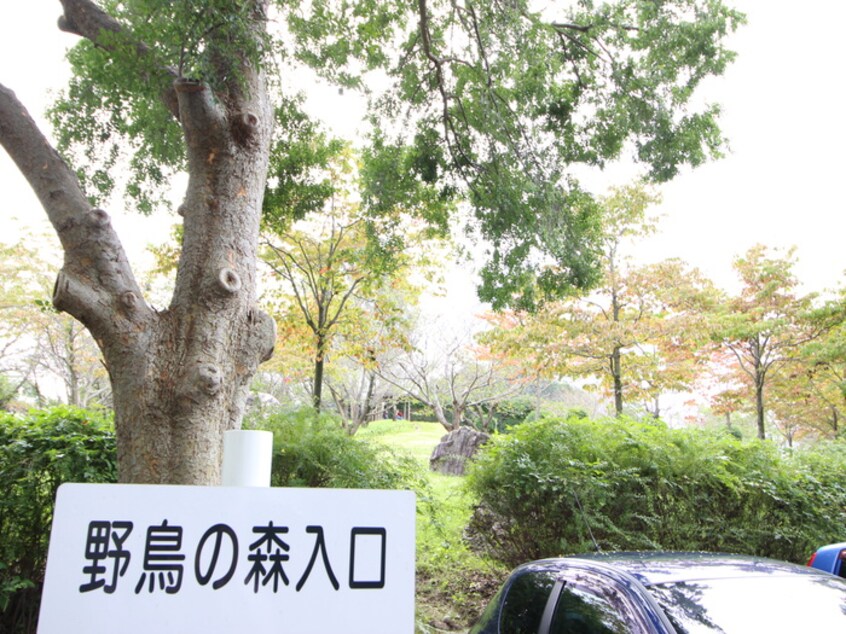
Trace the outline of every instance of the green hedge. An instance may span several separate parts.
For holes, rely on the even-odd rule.
[[[271,486],[301,487],[394,489],[417,488],[421,476],[419,468],[412,458],[398,455],[379,443],[368,443],[348,435],[335,415],[324,413],[317,414],[311,407],[292,411],[278,411],[258,423],[259,428],[272,431],[274,435],[274,450],[271,479]]]
[[[34,632],[45,565],[56,490],[62,482],[115,482],[117,477],[115,439],[111,422],[97,413],[66,407],[57,407],[20,416],[0,413],[0,527],[0,632],[12,634]],[[419,468],[412,458],[399,457],[377,443],[370,445],[348,436],[337,419],[329,415],[317,415],[310,408],[287,413],[279,412],[257,423],[259,427],[274,431],[272,482],[275,486],[366,488],[419,488],[422,478]]]
[[[34,411],[24,416],[0,414],[0,551],[0,632],[16,633],[34,631],[47,554],[47,549],[56,490],[62,482],[111,482],[116,480],[116,463],[115,440],[110,422],[98,414],[68,407]]]
[[[496,436],[483,450],[467,480],[480,501],[467,532],[475,545],[509,564],[536,558],[594,550],[594,541],[604,550],[703,550],[750,553],[803,562],[818,545],[843,539],[846,509],[846,443],[834,443],[821,448],[785,454],[769,442],[742,442],[727,433],[667,429],[663,424],[614,419],[599,421],[573,417],[526,423],[513,428],[511,434]]]

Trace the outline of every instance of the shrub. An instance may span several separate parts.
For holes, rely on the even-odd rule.
[[[116,480],[115,438],[109,422],[96,413],[67,407],[33,411],[24,417],[0,413],[0,505],[0,631],[12,633],[34,631],[47,554],[48,543],[56,492],[60,484],[67,482],[111,482]]]
[[[489,443],[475,463],[468,482],[480,500],[468,531],[474,543],[507,563],[593,549],[597,543],[604,550],[666,549],[742,552],[802,562],[820,544],[841,539],[846,512],[846,492],[842,483],[845,452],[831,448],[826,454],[798,452],[785,456],[770,442],[742,442],[727,433],[668,429],[660,422],[641,423],[629,420],[596,421],[572,417],[525,423]]]
[[[297,410],[276,412],[258,423],[258,427],[274,432],[274,448],[271,479],[272,486],[303,487],[394,489],[417,488],[420,469],[413,459],[396,455],[387,447],[377,443],[369,444],[350,436],[342,429],[340,419],[329,413],[316,413],[312,408],[302,408]]]

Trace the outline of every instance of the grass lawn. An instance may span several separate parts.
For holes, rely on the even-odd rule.
[[[433,634],[439,632],[465,632],[506,574],[505,570],[470,551],[463,539],[464,529],[470,519],[474,503],[472,495],[464,489],[462,477],[441,475],[428,471],[429,458],[434,448],[446,432],[439,423],[384,420],[371,423],[357,432],[356,437],[362,440],[384,443],[393,449],[411,456],[419,463],[425,476],[424,486],[417,493],[417,605],[416,634]]]
[[[373,422],[362,428],[356,433],[356,438],[381,442],[412,456],[424,466],[428,467],[429,458],[434,448],[446,432],[439,423],[425,422],[412,422],[401,420],[382,420]]]

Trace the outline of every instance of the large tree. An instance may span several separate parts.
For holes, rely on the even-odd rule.
[[[83,39],[69,54],[75,77],[54,111],[62,159],[8,88],[0,85],[0,141],[37,193],[63,245],[65,259],[55,287],[54,305],[84,323],[100,346],[113,388],[120,477],[123,481],[209,483],[218,480],[222,432],[240,426],[247,384],[260,362],[272,353],[274,322],[255,306],[257,239],[270,158],[291,158],[286,148],[302,149],[295,135],[308,130],[297,113],[287,70],[303,61],[345,88],[363,87],[362,71],[377,71],[390,79],[388,92],[373,101],[374,132],[366,163],[364,206],[376,213],[403,203],[444,227],[452,198],[465,193],[476,211],[477,225],[491,243],[490,262],[483,275],[484,294],[499,303],[531,304],[536,292],[589,284],[595,279],[596,220],[592,200],[567,171],[576,162],[600,167],[630,147],[657,180],[671,178],[684,163],[697,165],[722,146],[714,107],[691,107],[692,92],[706,75],[720,74],[732,57],[722,42],[743,18],[716,0],[580,2],[554,12],[533,10],[527,2],[320,0],[307,3],[261,0],[204,0],[181,2],[63,0],[59,27]],[[149,210],[175,171],[188,171],[188,183],[180,209],[184,236],[173,297],[167,309],[155,311],[146,302],[102,201],[124,187],[127,205]],[[298,182],[308,171],[275,168],[272,189]],[[286,40],[268,31],[268,18],[285,24]]]

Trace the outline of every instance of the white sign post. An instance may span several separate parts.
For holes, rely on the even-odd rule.
[[[272,459],[272,451],[273,435],[271,431],[255,430],[232,430],[224,432],[223,439],[223,454],[221,480],[223,486],[270,486]]]
[[[295,634],[412,634],[414,626],[415,497],[406,491],[67,484],[59,488],[53,523],[38,629],[39,634],[55,634],[79,631],[88,634],[158,634],[194,632],[217,634],[277,632]]]

